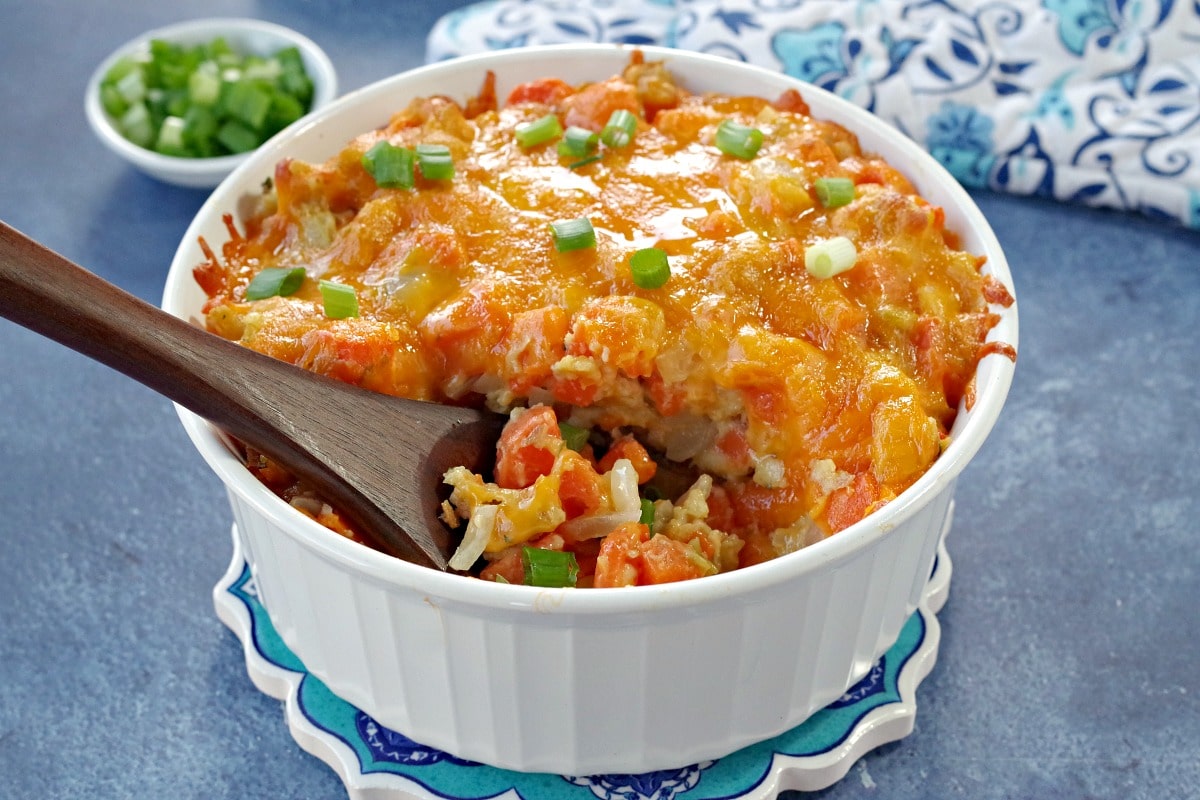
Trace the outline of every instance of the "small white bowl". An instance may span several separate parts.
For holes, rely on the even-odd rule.
[[[209,158],[188,158],[163,155],[130,142],[122,136],[101,104],[99,86],[105,74],[122,57],[146,51],[150,41],[156,39],[187,45],[206,43],[222,35],[238,53],[266,56],[288,46],[295,46],[300,52],[306,70],[313,84],[313,96],[310,113],[328,104],[337,94],[337,76],[333,64],[323,50],[310,39],[295,31],[280,25],[253,19],[233,18],[212,18],[188,21],[152,30],[124,44],[105,59],[90,77],[85,94],[85,110],[90,127],[104,145],[147,174],[170,184],[188,187],[212,188],[248,159],[252,152]]]
[[[253,477],[210,424],[181,408],[184,429],[226,487],[260,599],[285,643],[332,691],[393,730],[460,757],[511,769],[569,774],[637,773],[717,758],[790,729],[841,695],[890,647],[922,596],[949,513],[956,479],[984,442],[1004,403],[1015,367],[1009,357],[989,356],[978,365],[974,405],[959,409],[948,448],[925,475],[893,501],[858,523],[812,546],[759,565],[692,581],[617,589],[550,589],[488,582],[414,566],[341,537],[290,507]],[[256,193],[282,157],[324,162],[361,132],[378,127],[414,98],[438,93],[463,101],[477,93],[487,70],[495,72],[498,98],[520,82],[555,76],[574,84],[604,79],[624,69],[632,49],[611,44],[515,49],[444,62],[408,72],[351,93],[264,145],[210,196],[185,234],[169,272],[162,306],[183,319],[198,319],[206,298],[191,273],[204,258],[199,237],[218,250],[229,235],[221,215],[235,212],[243,195]],[[1012,291],[1012,280],[1000,244],[969,195],[937,161],[897,130],[841,98],[778,73],[713,56],[644,46],[646,59],[663,61],[686,89],[774,97],[787,89],[799,89],[816,117],[833,120],[856,132],[864,149],[880,154],[903,171],[930,202],[945,209],[946,226],[960,235],[964,249],[986,257],[986,271]],[[1017,307],[993,307],[1000,319],[987,338],[1017,345]]]

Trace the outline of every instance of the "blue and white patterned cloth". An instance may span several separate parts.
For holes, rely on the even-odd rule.
[[[778,70],[829,90],[874,112],[929,149],[964,185],[1136,211],[1200,228],[1200,0],[682,0],[487,0],[443,16],[429,35],[427,57],[430,62],[465,54],[529,45],[595,41],[662,45],[722,55]]]

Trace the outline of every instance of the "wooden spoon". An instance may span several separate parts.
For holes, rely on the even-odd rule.
[[[391,397],[350,386],[244,348],[183,321],[115,287],[0,221],[0,315],[124,373],[205,418],[312,484],[322,496],[388,552],[415,563],[444,570],[456,545],[449,530],[439,519],[441,480],[446,469],[460,464],[480,473],[490,468],[504,417],[488,412]]]

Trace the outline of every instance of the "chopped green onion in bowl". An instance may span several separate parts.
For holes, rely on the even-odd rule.
[[[337,73],[331,61],[316,43],[294,30],[262,20],[237,18],[209,18],[185,21],[152,30],[121,45],[95,68],[88,82],[84,100],[87,122],[102,144],[140,170],[168,184],[213,188],[261,145],[265,137],[314,110],[331,102],[337,95]],[[242,89],[232,93],[229,86],[239,80],[266,93]],[[236,114],[229,113],[230,104],[236,105]]]
[[[236,52],[224,37],[197,44],[182,44],[152,38],[145,53],[121,56],[106,72],[99,84],[100,102],[125,139],[165,155],[190,158],[204,158],[250,151],[310,110],[315,88],[296,46],[283,47],[266,57]],[[186,125],[189,114],[195,124]]]

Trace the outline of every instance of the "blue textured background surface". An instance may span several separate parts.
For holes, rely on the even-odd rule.
[[[1200,385],[1195,328],[1200,317],[1200,235],[1139,217],[977,193],[1010,259],[1021,305],[1021,352],[1012,396],[996,432],[960,481],[956,525],[949,542],[955,570],[939,663],[921,688],[916,732],[908,739],[875,752],[821,798],[1162,798],[1200,795],[1200,499]],[[0,797],[334,798],[345,795],[335,774],[292,742],[276,702],[258,693],[246,676],[239,646],[213,614],[209,592],[229,561],[228,512],[221,487],[191,448],[168,402],[131,381],[9,323],[0,320]],[[250,14],[296,27],[327,48],[346,91],[422,62],[426,32],[448,4],[284,0],[98,4],[49,1],[0,7],[0,217],[140,297],[157,301],[169,259],[206,193],[158,185],[103,150],[84,123],[81,94],[90,71],[113,47],[149,28],[194,16]]]

